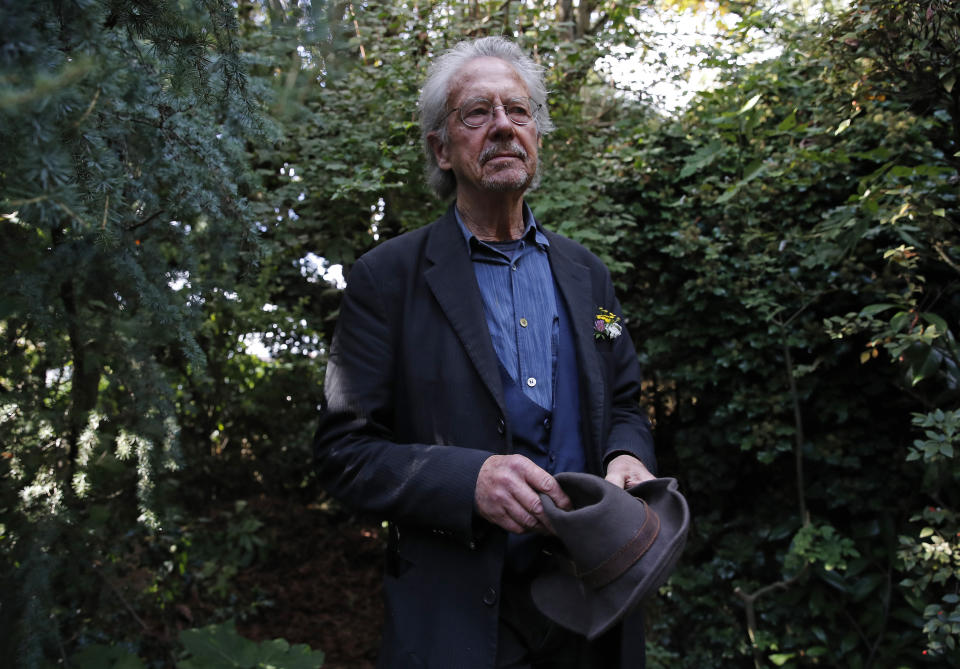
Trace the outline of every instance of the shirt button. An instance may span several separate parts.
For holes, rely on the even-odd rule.
[[[551,429],[551,422],[549,418],[545,418],[543,422],[544,427],[547,431]]]
[[[519,322],[521,326],[525,328],[528,326],[528,322],[526,318],[521,318]]]
[[[502,436],[505,432],[505,423],[503,417],[498,420],[497,432]]]
[[[537,382],[537,380],[533,377],[529,377],[526,382],[528,386],[532,388],[532,387],[536,386]]]
[[[483,597],[483,601],[485,605],[491,606],[496,603],[497,599],[497,593],[496,589],[492,587],[488,587],[484,593]]]

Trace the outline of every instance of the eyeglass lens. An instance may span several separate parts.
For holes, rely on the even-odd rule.
[[[533,102],[528,98],[520,98],[512,99],[501,105],[494,105],[491,101],[484,98],[474,98],[464,103],[460,108],[460,113],[463,123],[470,127],[478,127],[488,124],[493,117],[497,108],[502,108],[509,119],[514,123],[520,125],[525,125],[533,121]]]

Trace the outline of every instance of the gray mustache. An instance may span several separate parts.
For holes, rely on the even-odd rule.
[[[527,152],[517,143],[512,142],[507,144],[497,145],[492,146],[482,152],[480,159],[481,164],[485,163],[497,156],[506,154],[523,160],[527,160]]]

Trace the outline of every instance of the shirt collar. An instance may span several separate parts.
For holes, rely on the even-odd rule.
[[[521,239],[527,241],[534,241],[543,251],[549,246],[549,242],[540,225],[535,219],[531,211],[526,202],[522,203],[525,226]],[[463,235],[468,247],[468,251],[472,252],[474,244],[480,244],[488,248],[492,248],[474,235],[465,224],[462,219],[456,206],[454,206],[455,217]]]

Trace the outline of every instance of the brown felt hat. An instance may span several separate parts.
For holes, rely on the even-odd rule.
[[[547,495],[541,494],[545,513],[562,546],[542,573],[535,577],[531,585],[532,598],[538,609],[553,621],[592,640],[607,630],[663,584],[675,566],[684,546],[689,526],[689,508],[673,477],[654,479],[625,490],[595,475],[579,473],[560,473],[555,477],[574,505],[570,511],[558,509]]]

